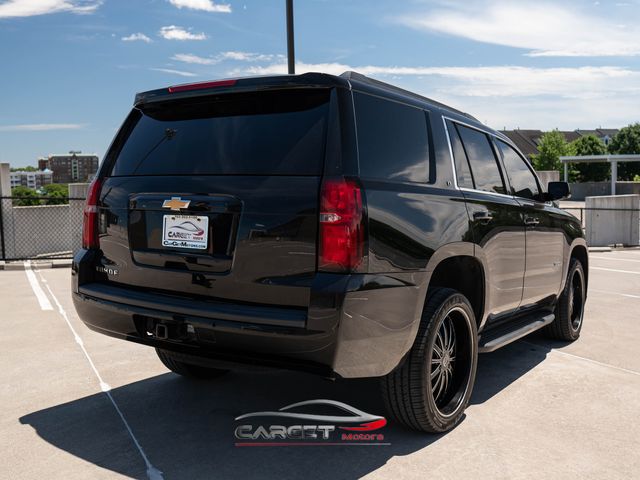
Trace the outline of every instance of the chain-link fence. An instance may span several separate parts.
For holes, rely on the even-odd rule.
[[[85,196],[57,196],[43,197],[35,196],[10,196],[0,197],[0,260],[51,259],[71,259],[74,252],[81,247],[83,209],[85,202]],[[585,231],[588,243],[593,246],[617,244],[632,245],[640,244],[639,224],[640,210],[637,206],[630,208],[593,208],[582,206],[567,206],[563,208],[578,217]],[[69,193],[77,195],[86,195],[86,185],[76,184]]]
[[[73,252],[81,247],[82,223],[82,213],[85,201],[85,197],[67,197],[57,196],[43,197],[35,195],[31,196],[12,196],[0,197],[0,260],[72,258]]]

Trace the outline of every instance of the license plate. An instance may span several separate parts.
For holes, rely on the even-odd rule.
[[[163,225],[162,244],[164,247],[206,250],[208,243],[208,216],[179,215],[164,215],[163,220]]]

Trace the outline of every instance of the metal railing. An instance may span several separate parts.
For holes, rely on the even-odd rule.
[[[85,197],[53,196],[0,196],[0,260],[53,259],[69,259],[81,245],[82,225],[82,212],[85,201]],[[563,209],[571,213],[579,219],[583,229],[586,229],[587,211],[607,212],[637,212],[637,209],[614,208],[592,208],[580,206],[568,206]]]
[[[586,227],[586,217],[585,212],[591,211],[614,212],[638,212],[638,209],[618,208],[611,208],[589,207],[574,207],[562,207],[562,209],[570,213],[580,220],[580,222],[584,230]],[[577,214],[574,212],[578,212]]]
[[[82,231],[82,212],[86,198],[63,196],[35,196],[6,196],[0,197],[0,259],[4,261],[34,259],[65,259],[72,258],[74,251],[80,247]]]

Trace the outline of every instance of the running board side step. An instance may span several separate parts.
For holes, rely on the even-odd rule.
[[[548,314],[542,317],[536,316],[535,317],[529,316],[502,325],[494,330],[490,330],[481,334],[478,349],[479,353],[488,353],[515,341],[553,322],[555,318],[555,314]]]

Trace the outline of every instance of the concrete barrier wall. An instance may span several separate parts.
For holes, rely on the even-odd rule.
[[[571,196],[571,200],[581,201],[590,196],[610,196],[611,190],[611,182],[586,182],[584,183],[570,183]],[[621,181],[616,183],[616,195],[640,194],[640,182],[635,182]]]
[[[586,239],[589,246],[605,246],[617,244],[628,246],[640,245],[640,195],[618,195],[614,196],[605,196],[589,197],[585,199],[586,214],[585,218],[586,228]]]

